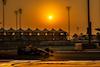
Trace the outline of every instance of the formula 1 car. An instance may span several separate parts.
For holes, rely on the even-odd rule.
[[[37,56],[41,55],[42,56],[49,55],[54,52],[48,48],[44,49],[39,48],[35,48],[31,47],[33,48],[26,49],[26,47],[22,47],[24,48],[18,48],[17,52],[19,56],[20,55],[23,55],[21,54],[28,55],[33,55]]]

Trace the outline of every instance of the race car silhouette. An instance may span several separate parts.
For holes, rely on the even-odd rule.
[[[45,49],[34,47],[36,48],[31,47],[27,48],[29,47],[19,47],[17,51],[18,55],[24,55],[22,54],[27,55],[33,55],[37,56],[41,55],[42,56],[49,55],[54,52],[48,48],[45,48]]]

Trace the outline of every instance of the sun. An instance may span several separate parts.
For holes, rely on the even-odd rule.
[[[52,16],[49,16],[49,19],[52,19]]]

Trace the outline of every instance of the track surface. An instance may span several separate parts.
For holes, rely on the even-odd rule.
[[[100,60],[100,52],[89,52],[77,51],[67,52],[69,51],[65,52],[67,51],[63,52],[61,51],[60,53],[59,51],[57,52],[52,53],[52,55],[48,56],[41,56],[27,55],[17,55],[17,53],[15,52],[10,52],[12,51],[8,52],[0,52],[0,59],[8,59],[21,60]]]

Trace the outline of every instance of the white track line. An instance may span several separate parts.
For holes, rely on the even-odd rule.
[[[0,63],[24,63],[31,62],[29,63],[38,62],[42,60],[0,60]]]
[[[54,52],[61,53],[65,53],[69,52],[67,53],[72,52],[92,52],[90,53],[95,52],[100,52],[100,51],[56,51]]]

